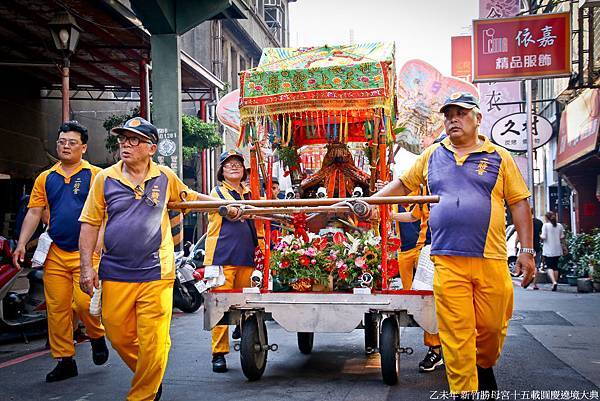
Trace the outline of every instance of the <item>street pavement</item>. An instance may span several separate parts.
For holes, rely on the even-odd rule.
[[[413,355],[402,354],[399,385],[389,387],[382,383],[378,356],[364,356],[362,330],[340,334],[316,334],[312,355],[302,355],[297,348],[295,334],[286,332],[274,322],[267,323],[270,342],[279,344],[279,351],[269,353],[267,368],[262,380],[249,383],[242,374],[238,352],[232,352],[227,358],[229,373],[213,374],[210,363],[210,333],[202,329],[202,310],[194,314],[175,314],[171,329],[172,345],[169,363],[164,382],[163,400],[222,400],[355,401],[444,399],[448,389],[444,369],[425,374],[418,372],[418,363],[427,351],[422,342],[422,331],[417,328],[405,328],[402,334],[401,346],[414,348]],[[496,377],[505,400],[532,399],[536,394],[542,399],[597,399],[600,385],[600,293],[576,294],[572,286],[560,285],[558,292],[550,292],[550,285],[542,284],[539,291],[521,289],[515,280],[515,309],[501,358],[496,368]],[[47,384],[44,380],[46,374],[55,365],[44,346],[45,340],[39,339],[26,344],[19,342],[0,345],[0,401],[17,400],[85,400],[112,401],[125,399],[132,375],[113,349],[107,365],[97,366],[92,364],[89,343],[85,342],[77,345],[79,376],[66,381]]]

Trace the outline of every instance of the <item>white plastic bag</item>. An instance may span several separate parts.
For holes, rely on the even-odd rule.
[[[433,290],[434,263],[432,261],[430,257],[431,245],[427,245],[422,248],[419,256],[418,263],[412,286],[412,290]]]
[[[43,232],[38,239],[38,243],[36,249],[32,258],[32,267],[40,267],[44,265],[48,253],[51,245],[53,241],[52,240],[47,232]]]
[[[210,266],[205,266],[204,279],[199,281],[195,285],[200,293],[204,292],[211,288],[218,287],[222,286],[225,282],[225,276],[223,270],[223,266],[209,265]]]
[[[98,288],[93,287],[93,295],[90,302],[89,309],[90,315],[95,316],[101,316],[102,302],[101,303],[102,291],[102,283],[100,280]]]

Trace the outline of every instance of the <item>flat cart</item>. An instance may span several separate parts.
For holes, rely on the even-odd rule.
[[[241,336],[239,348],[243,373],[250,380],[257,380],[264,374],[268,352],[276,350],[278,345],[269,343],[265,320],[271,318],[288,331],[297,333],[299,350],[303,353],[311,353],[315,333],[349,332],[357,328],[365,329],[365,352],[380,352],[383,381],[391,385],[398,382],[400,353],[413,351],[400,346],[400,327],[419,326],[431,333],[437,332],[432,291],[393,290],[389,288],[390,274],[388,270],[388,205],[396,203],[429,203],[438,201],[438,197],[363,197],[349,199],[358,187],[365,195],[374,194],[376,181],[388,178],[394,143],[393,127],[395,114],[395,73],[393,44],[371,43],[347,46],[292,49],[265,49],[258,67],[240,74],[240,127],[239,145],[246,144],[250,149],[250,184],[253,196],[260,193],[259,170],[266,183],[266,199],[236,201],[235,205],[221,200],[210,202],[182,202],[170,204],[170,208],[218,212],[224,216],[236,214],[231,211],[239,207],[245,215],[266,219],[264,278],[271,277],[271,235],[269,218],[292,216],[294,223],[307,220],[306,215],[316,216],[320,213],[344,213],[361,216],[367,209],[366,204],[379,204],[379,222],[373,224],[381,239],[378,272],[380,286],[321,292],[272,292],[266,278],[259,287],[236,290],[212,289],[205,294],[204,327],[208,331],[218,324],[240,324]],[[275,200],[270,192],[273,160],[266,148],[275,149],[300,196],[309,197],[325,192],[326,198]],[[302,146],[320,144],[326,147],[318,171],[303,168]],[[350,153],[349,143],[363,143],[362,152],[359,156]],[[294,227],[294,235],[305,235],[305,228]],[[310,156],[311,166],[316,161]]]

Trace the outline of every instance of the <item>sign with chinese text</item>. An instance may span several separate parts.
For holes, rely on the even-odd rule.
[[[478,86],[480,94],[480,103],[483,116],[481,124],[480,131],[483,135],[490,136],[491,129],[495,122],[506,115],[519,112],[520,108],[517,102],[521,101],[521,81],[505,82],[499,82],[479,83]],[[497,18],[514,17],[519,13],[521,0],[479,0],[479,18]]]
[[[169,167],[181,177],[181,173],[178,169],[177,135],[175,131],[170,131],[165,128],[158,128],[159,139],[157,148],[157,152],[155,156],[158,163]]]
[[[471,36],[455,36],[451,38],[451,62],[452,76],[460,78],[470,82],[472,79],[472,57]]]
[[[520,11],[520,0],[480,0],[479,5],[479,14],[480,18],[499,18],[517,15]]]
[[[558,138],[558,146],[555,167],[557,169],[563,167],[596,149],[597,143],[598,131],[600,127],[600,89],[587,89],[583,93],[570,103],[566,107],[561,116],[560,126]]]
[[[491,138],[493,142],[509,150],[517,152],[523,152],[527,150],[527,113],[515,113],[506,116],[497,121],[492,128],[491,133]],[[532,125],[533,149],[541,147],[551,139],[553,131],[551,123],[542,116],[532,115]]]
[[[555,13],[489,20],[473,20],[474,80],[478,82],[564,76],[571,75],[571,40],[570,13]]]

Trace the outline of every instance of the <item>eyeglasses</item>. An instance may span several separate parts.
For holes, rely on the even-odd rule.
[[[232,162],[223,164],[223,167],[230,169],[239,169],[243,168],[243,164],[239,163],[230,163]]]
[[[131,146],[137,146],[141,143],[153,144],[152,143],[151,141],[142,141],[139,137],[133,136],[128,136],[121,134],[117,135],[117,140],[119,144],[123,144],[128,141]]]
[[[60,139],[56,141],[57,145],[64,147],[65,146],[68,144],[71,148],[72,147],[76,146],[82,143],[77,140],[73,139]]]
[[[151,207],[155,207],[159,204],[156,201],[151,198],[147,196],[139,185],[135,187],[134,192],[138,197],[139,195],[146,205]],[[135,146],[137,145],[132,145]]]

